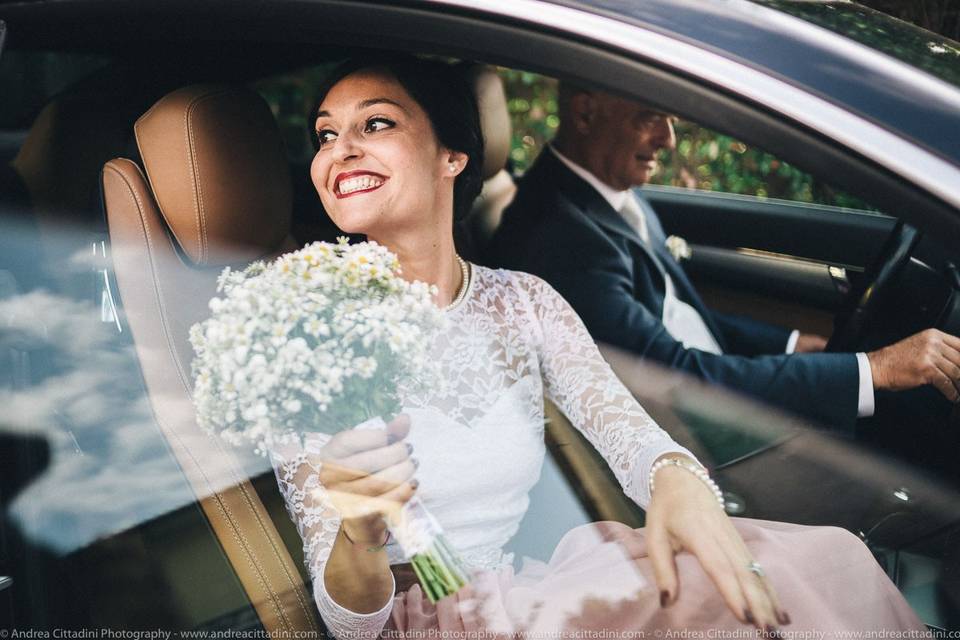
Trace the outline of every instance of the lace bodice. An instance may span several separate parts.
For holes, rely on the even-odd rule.
[[[602,358],[582,322],[565,300],[543,280],[525,273],[473,266],[470,287],[463,301],[449,312],[449,328],[435,346],[435,356],[442,369],[444,384],[425,393],[404,395],[405,412],[412,418],[408,438],[420,463],[418,494],[469,567],[495,568],[513,560],[501,550],[516,532],[529,503],[528,493],[539,478],[545,452],[543,410],[543,395],[551,399],[604,457],[627,495],[644,508],[649,503],[648,472],[655,459],[667,452],[691,454],[671,440],[648,416]],[[324,568],[339,527],[339,515],[325,499],[317,478],[319,469],[309,455],[322,447],[325,435],[309,439],[304,451],[274,450],[273,461],[286,506],[301,535],[317,604],[330,632],[339,639],[376,637],[387,621],[392,603],[373,614],[357,614],[338,605],[328,594],[323,581]],[[387,545],[390,564],[408,561],[397,544]]]

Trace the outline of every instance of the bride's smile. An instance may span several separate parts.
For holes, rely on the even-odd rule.
[[[341,199],[363,193],[366,193],[380,188],[386,181],[387,177],[373,172],[365,171],[350,171],[339,174],[336,178],[334,191],[336,196]]]
[[[452,153],[440,145],[424,110],[393,77],[374,68],[351,74],[335,86],[319,105],[315,127],[319,148],[311,167],[312,180],[331,219],[345,232],[365,234],[387,245],[403,242],[402,238],[448,228],[453,195],[453,183],[463,163],[462,159],[455,160],[456,172],[449,169]]]

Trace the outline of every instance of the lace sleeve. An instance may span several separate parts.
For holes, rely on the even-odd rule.
[[[656,459],[666,453],[681,453],[695,459],[690,452],[676,443],[655,423],[618,378],[604,359],[579,317],[562,296],[543,280],[533,275],[517,273],[516,278],[534,320],[530,325],[539,334],[534,337],[539,346],[541,371],[545,393],[604,458],[627,495],[643,508],[648,506],[650,499],[648,483],[649,470]]]
[[[339,640],[363,640],[377,638],[389,618],[393,602],[393,598],[379,611],[367,614],[354,612],[336,603],[325,588],[324,570],[340,526],[340,516],[329,500],[319,480],[319,466],[312,454],[316,454],[328,436],[313,434],[307,438],[305,450],[296,445],[282,445],[271,450],[270,457],[287,511],[303,540],[305,561],[313,586],[314,599],[329,633]]]

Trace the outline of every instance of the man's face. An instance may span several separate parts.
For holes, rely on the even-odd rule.
[[[674,149],[676,141],[673,126],[676,118],[640,103],[598,92],[590,94],[589,98],[592,102],[591,117],[577,128],[582,137],[587,135],[585,152],[588,170],[604,183],[619,191],[646,183],[652,175],[656,167],[658,152],[664,149]]]

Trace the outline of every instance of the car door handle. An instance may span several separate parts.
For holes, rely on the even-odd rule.
[[[12,586],[13,582],[13,578],[9,576],[0,576],[0,591],[3,591]]]

